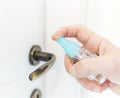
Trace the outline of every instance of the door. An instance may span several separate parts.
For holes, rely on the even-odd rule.
[[[44,92],[44,81],[45,81],[44,77],[42,77],[36,80],[32,81],[29,80],[29,74],[37,68],[36,66],[31,66],[29,62],[28,57],[29,51],[32,46],[32,45],[37,44],[41,46],[44,50],[44,0],[0,0],[0,78],[1,76],[0,83],[0,98],[30,98],[30,96],[33,90],[37,88]]]

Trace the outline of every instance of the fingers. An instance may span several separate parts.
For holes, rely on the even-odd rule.
[[[110,83],[107,79],[103,84],[99,84],[99,83],[95,81],[91,81],[86,78],[78,78],[77,80],[82,86],[91,91],[100,93],[101,92],[109,87],[109,83]]]
[[[96,80],[92,81],[87,78],[76,78],[77,80],[82,86],[91,91],[100,93],[101,92],[109,87],[109,83],[110,83],[107,79],[104,83],[100,84],[96,81],[94,81]],[[70,73],[71,66],[72,67],[75,65],[72,65],[72,61],[66,54],[65,59],[65,67],[68,73]],[[82,69],[81,68],[81,70],[82,70]]]
[[[115,83],[110,83],[110,87],[109,85],[110,90],[119,95],[120,95],[120,85],[114,84]]]
[[[71,72],[69,72],[73,64],[71,59],[66,55],[65,57],[64,64],[65,62],[65,67],[67,72],[69,73]]]
[[[105,75],[106,77],[109,76],[109,75],[114,73],[114,70],[116,70],[114,62],[115,60],[114,61],[113,57],[109,56],[101,56],[92,58],[84,59],[81,60],[74,64],[73,63],[73,62],[66,54],[65,59],[65,67],[68,73],[69,73],[73,76],[77,78],[82,78],[87,77],[91,75],[96,75],[94,76],[101,74],[101,75]]]
[[[67,26],[60,29],[56,32],[55,32],[52,37],[55,41],[56,40],[61,36],[70,37],[76,37],[79,41],[80,39],[79,38],[81,34],[83,37],[83,38],[86,37],[85,39],[88,39],[89,36],[95,34],[91,31],[87,29],[89,28],[85,28],[84,26],[80,25],[74,25],[72,26]],[[86,36],[84,34],[85,32]]]
[[[101,86],[95,81],[91,81],[86,78],[80,78],[76,80],[85,88],[91,91],[100,93],[102,90]]]
[[[53,40],[57,40],[60,36],[71,37],[73,37],[79,40],[84,46],[84,47],[90,51],[98,54],[99,53],[99,49],[100,45],[103,40],[107,43],[107,39],[106,41],[105,38],[104,38],[100,36],[99,36],[93,32],[89,29],[83,26],[79,25],[73,25],[75,26],[70,26],[59,29],[55,34],[53,34],[52,38]]]
[[[72,67],[68,69],[70,69],[69,71],[71,75],[77,78],[81,78],[86,77],[90,75],[96,75],[100,74],[103,75],[108,76],[114,72],[115,68],[114,63],[114,59],[112,57],[106,56],[100,56],[102,57],[97,57],[85,59],[81,60],[73,65],[74,66],[70,66]]]

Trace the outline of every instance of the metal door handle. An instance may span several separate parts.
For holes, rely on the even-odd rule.
[[[53,65],[56,59],[55,55],[50,53],[42,52],[40,46],[36,45],[34,45],[31,49],[29,55],[29,61],[31,65],[38,65],[40,61],[40,60],[45,61],[47,62],[41,66],[37,69],[31,73],[30,72],[29,78],[31,81],[36,79],[46,73]]]

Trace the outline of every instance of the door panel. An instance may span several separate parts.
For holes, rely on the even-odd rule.
[[[32,46],[32,45],[37,44],[43,47],[44,40],[43,37],[43,24],[44,18],[43,20],[44,13],[44,9],[43,4],[44,6],[44,0],[0,0],[0,56],[0,78],[1,76],[0,83],[0,97],[5,98],[30,98],[30,95],[35,88],[39,88],[42,89],[43,87],[41,86],[44,80],[43,77],[34,81],[30,81],[28,77],[29,77],[29,73],[30,73],[37,68],[36,67],[29,64],[28,57],[29,51]]]

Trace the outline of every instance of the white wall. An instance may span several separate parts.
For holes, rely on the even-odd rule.
[[[57,55],[57,60],[56,64],[53,68],[52,70],[47,73],[47,81],[46,89],[47,93],[47,97],[52,98],[56,98],[54,97],[60,98],[64,97],[65,98],[81,98],[82,95],[82,98],[96,98],[108,97],[112,96],[117,98],[118,96],[113,93],[110,91],[105,91],[105,92],[101,94],[97,94],[92,92],[89,92],[89,93],[81,88],[81,87],[72,77],[67,74],[64,68],[64,53],[62,49],[54,42],[51,40],[51,36],[55,31],[61,27],[68,25],[77,24],[81,24],[85,25],[90,28],[97,33],[107,38],[117,45],[120,45],[119,40],[120,36],[119,35],[120,29],[119,31],[120,21],[120,5],[119,7],[120,1],[118,0],[46,0],[46,33],[46,49],[47,51],[51,51],[55,54]]]

